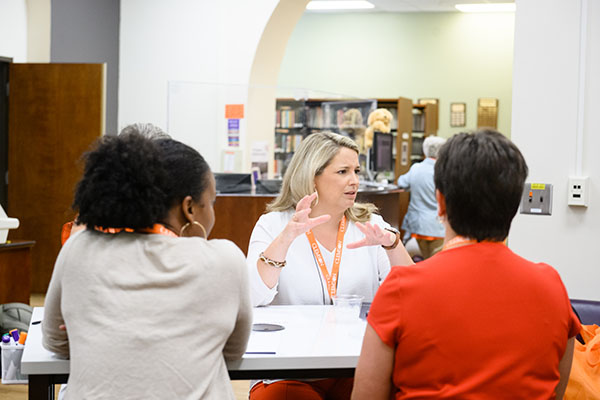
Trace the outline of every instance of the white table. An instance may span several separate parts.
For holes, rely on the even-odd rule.
[[[252,332],[246,353],[241,360],[227,362],[231,379],[322,378],[352,376],[359,356],[366,324],[364,320],[356,318],[350,321],[340,320],[341,316],[333,306],[269,306],[254,308],[254,323],[270,323],[285,326],[284,330],[272,332]],[[43,348],[41,325],[37,322],[43,319],[44,307],[36,307],[33,313],[21,365],[21,372],[29,375],[29,399],[54,399],[54,384],[65,383],[68,379],[69,361],[61,358]]]

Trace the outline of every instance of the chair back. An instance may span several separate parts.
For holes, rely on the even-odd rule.
[[[571,304],[578,314],[582,324],[587,325],[591,325],[593,324],[600,325],[600,301],[584,300],[575,299],[571,299]]]

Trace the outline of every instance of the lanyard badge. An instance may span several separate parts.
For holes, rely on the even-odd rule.
[[[328,271],[321,252],[314,236],[311,230],[307,231],[306,234],[317,263],[326,281],[328,292],[332,299],[336,294],[339,275],[339,270],[343,246],[344,236],[347,226],[345,214],[341,219],[339,226],[336,240],[336,244],[332,269],[331,274]]]

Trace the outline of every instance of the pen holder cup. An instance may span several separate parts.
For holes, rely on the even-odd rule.
[[[337,295],[333,297],[333,301],[336,320],[342,322],[348,322],[357,321],[359,318],[363,297],[358,295]]]
[[[2,384],[28,384],[28,376],[21,374],[21,363],[24,347],[11,344],[0,343],[1,351],[1,364],[2,372],[1,374]]]

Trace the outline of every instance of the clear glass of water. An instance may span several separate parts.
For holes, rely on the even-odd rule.
[[[333,297],[333,301],[336,319],[336,320],[350,322],[358,320],[360,313],[362,303],[364,296],[344,294],[340,294]]]

